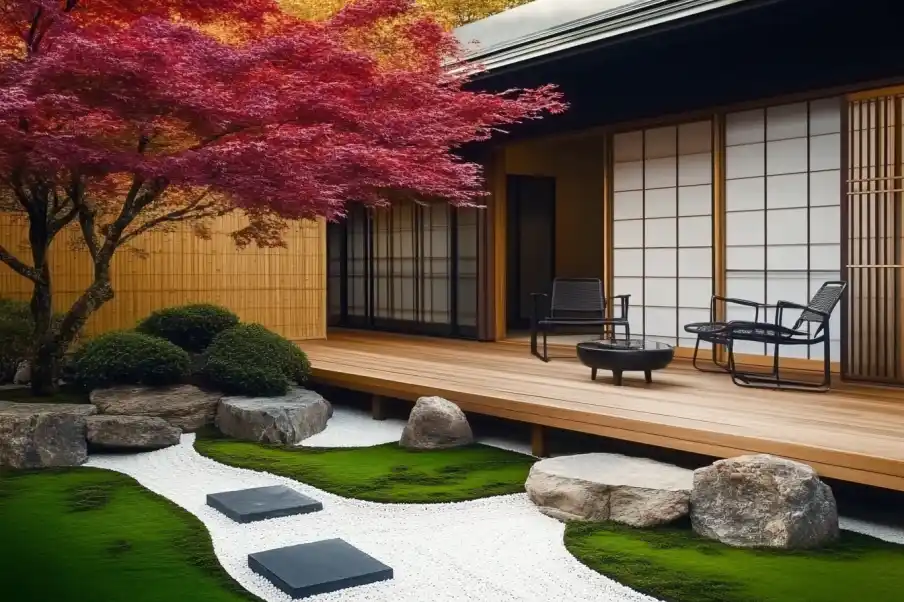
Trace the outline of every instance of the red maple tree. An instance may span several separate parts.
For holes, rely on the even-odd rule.
[[[452,151],[468,142],[488,138],[496,127],[564,110],[560,95],[551,87],[492,95],[463,88],[473,71],[451,73],[446,67],[459,51],[453,37],[407,0],[359,0],[322,24],[300,21],[281,12],[274,0],[6,0],[0,10],[0,209],[27,216],[31,258],[27,262],[0,244],[0,260],[33,283],[32,309],[35,319],[35,353],[32,363],[32,389],[39,394],[54,390],[59,361],[88,317],[114,295],[109,269],[115,252],[148,231],[187,221],[204,237],[208,220],[235,211],[245,214],[247,226],[233,234],[237,245],[277,246],[289,221],[320,216],[332,219],[343,216],[346,201],[379,204],[406,197],[445,199],[454,204],[478,203],[483,190],[479,166],[459,160]],[[52,280],[47,255],[54,238],[66,228],[77,230],[94,264],[94,279],[68,311],[57,330],[51,326]]]

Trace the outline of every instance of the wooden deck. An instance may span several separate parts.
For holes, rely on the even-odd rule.
[[[511,343],[485,343],[352,332],[331,332],[328,341],[305,341],[303,347],[311,357],[314,378],[323,383],[382,396],[411,400],[423,395],[440,395],[456,402],[466,411],[717,457],[729,457],[749,453],[772,453],[808,463],[826,477],[904,491],[904,391],[899,389],[844,385],[826,394],[750,390],[734,386],[727,376],[699,373],[682,362],[654,375],[654,384],[645,385],[642,374],[626,374],[624,387],[614,387],[607,376],[591,382],[588,370],[574,360],[554,360],[547,365],[530,356],[524,346]]]

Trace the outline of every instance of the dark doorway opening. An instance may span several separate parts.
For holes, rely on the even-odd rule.
[[[507,179],[507,330],[524,330],[529,328],[532,308],[531,293],[549,293],[555,273],[555,223],[556,181],[554,177],[509,175]]]

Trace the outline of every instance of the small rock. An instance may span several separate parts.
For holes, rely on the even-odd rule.
[[[422,397],[418,399],[410,414],[399,443],[402,447],[425,450],[454,448],[472,444],[474,440],[471,428],[463,411],[455,404],[440,397]]]
[[[97,415],[86,418],[87,430],[86,438],[90,447],[102,450],[149,450],[158,449],[179,444],[182,431],[162,418],[141,416]]]
[[[86,429],[86,417],[96,411],[92,406],[72,404],[42,404],[0,402],[0,467],[23,469],[76,466],[85,462],[87,458]]]
[[[749,455],[719,461],[695,471],[691,502],[691,518],[694,531],[700,535],[733,546],[790,549],[819,547],[837,538],[839,531],[837,508],[831,488],[820,480],[816,472],[809,465],[769,455]]]
[[[636,527],[650,527],[670,523],[688,514],[693,475],[691,471],[646,459],[629,457],[616,454],[593,453],[544,459],[534,464],[524,485],[529,497],[544,514],[563,521],[612,521]]]
[[[324,430],[332,411],[331,405],[318,393],[299,387],[293,387],[286,395],[278,397],[226,397],[221,400],[216,417],[216,426],[224,434],[237,439],[274,444],[296,445],[311,436]]]
[[[12,383],[21,385],[30,384],[31,378],[31,373],[30,362],[27,360],[23,360],[18,365]]]
[[[217,406],[220,400],[221,395],[206,392],[192,385],[178,385],[176,386],[153,388],[141,386],[120,386],[95,390],[90,393],[90,401],[97,407],[100,414],[109,415],[142,416],[160,417],[184,432],[192,432],[204,426],[214,423]]]

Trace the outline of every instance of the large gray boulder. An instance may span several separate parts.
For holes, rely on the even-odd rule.
[[[331,405],[319,393],[295,386],[286,395],[278,397],[226,397],[221,400],[216,417],[216,426],[224,434],[237,439],[264,443],[294,445],[300,443],[305,439],[324,430],[332,411]]]
[[[87,458],[86,429],[86,418],[97,410],[91,405],[40,403],[15,403],[0,401],[0,467],[23,469],[76,466],[85,462]]]
[[[563,521],[612,521],[636,527],[649,527],[670,523],[688,514],[693,474],[690,470],[646,459],[629,457],[616,454],[593,453],[544,459],[534,464],[524,485],[529,497],[544,514]]]
[[[192,385],[179,385],[167,387],[121,386],[94,390],[90,396],[90,401],[97,407],[100,414],[107,415],[146,416],[162,418],[184,432],[192,432],[206,425],[213,424],[221,395],[204,391]]]
[[[86,438],[91,449],[106,450],[152,450],[179,444],[182,431],[165,420],[157,417],[138,416],[96,415],[86,418],[87,429]]]
[[[399,444],[405,448],[426,450],[456,448],[474,443],[472,430],[463,411],[455,404],[442,397],[420,397],[414,406],[401,436]]]
[[[691,498],[691,519],[694,530],[700,535],[733,546],[789,549],[817,547],[838,538],[839,527],[836,503],[830,487],[821,481],[811,467],[798,462],[769,455],[748,455],[715,462],[710,466],[696,470]]]

